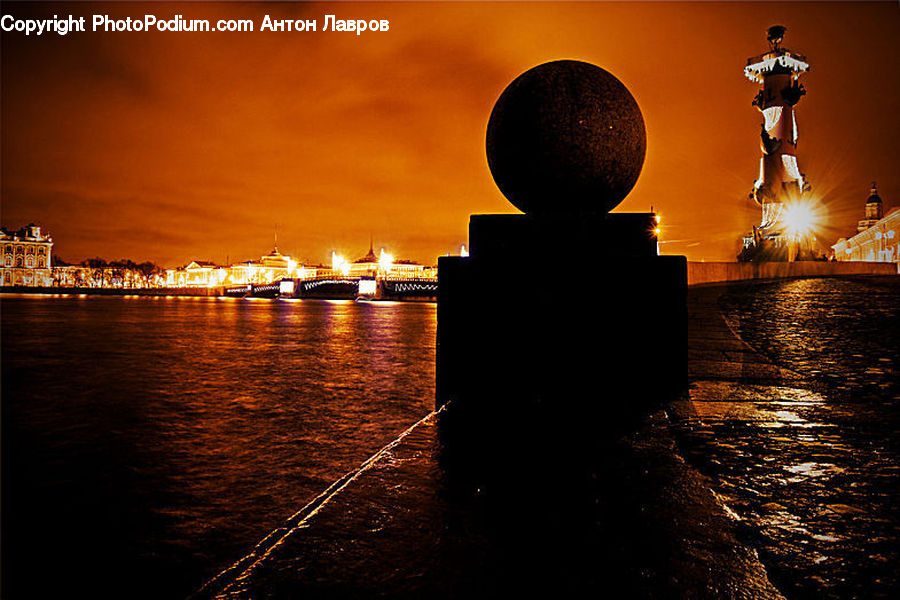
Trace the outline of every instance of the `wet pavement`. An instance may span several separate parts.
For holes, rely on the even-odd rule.
[[[897,324],[897,285],[809,280],[753,289],[697,288],[691,290],[692,384],[688,399],[674,404],[669,409],[681,453],[709,479],[713,490],[739,526],[742,540],[758,550],[772,581],[789,598],[896,598],[900,592],[900,512],[895,501],[900,491],[895,363],[890,347]],[[867,324],[874,332],[864,330],[867,309],[883,318]],[[731,334],[733,328],[754,343],[755,349]]]
[[[874,332],[869,340],[882,360],[861,391],[851,375],[840,377],[834,364],[856,374],[858,366],[817,343],[805,342],[801,328],[815,329],[798,317],[767,313],[771,340],[746,328],[757,321],[734,294],[770,294],[788,310],[804,300],[814,306],[821,288],[782,282],[779,289],[710,287],[689,290],[691,390],[645,421],[636,432],[596,447],[587,489],[542,488],[523,481],[520,496],[472,488],[448,471],[437,414],[429,416],[397,442],[340,481],[269,536],[256,549],[197,594],[195,598],[474,597],[543,593],[566,597],[683,598],[897,598],[900,522],[896,502],[899,476],[893,358]],[[515,477],[545,468],[539,441],[536,450],[522,453]],[[771,348],[794,348],[796,368]],[[888,312],[897,287],[889,287],[883,302]],[[828,354],[832,364],[816,360],[815,353]],[[878,296],[878,290],[866,289],[860,297]],[[586,497],[592,502],[590,510],[580,510]],[[795,347],[806,343],[806,355]]]
[[[350,486],[325,496],[277,531],[246,559],[201,591],[195,598],[484,598],[530,596],[722,599],[755,598],[776,600],[782,598],[768,580],[754,550],[739,541],[731,519],[712,495],[706,482],[678,456],[663,413],[655,414],[639,431],[606,447],[593,492],[596,507],[586,519],[561,514],[559,507],[575,507],[569,490],[554,490],[537,504],[525,496],[499,509],[491,504],[487,490],[468,490],[449,481],[442,466],[440,434],[436,416],[427,418],[396,445],[387,449],[353,478]]]

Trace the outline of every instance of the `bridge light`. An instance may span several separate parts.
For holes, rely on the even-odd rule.
[[[294,281],[290,279],[281,280],[279,284],[279,294],[286,296],[293,296],[295,290]]]
[[[464,244],[461,246],[460,255],[462,257],[468,257],[469,253]]]
[[[358,294],[363,295],[375,295],[377,291],[377,285],[375,279],[360,279],[358,283]]]

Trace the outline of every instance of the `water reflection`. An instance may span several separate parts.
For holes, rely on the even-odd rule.
[[[773,580],[789,598],[894,598],[900,588],[898,573],[890,565],[900,564],[900,511],[895,500],[900,490],[900,395],[896,369],[900,355],[900,288],[894,283],[865,283],[837,280],[802,280],[735,288],[720,299],[728,323],[745,341],[780,365],[805,376],[790,386],[758,385],[724,381],[696,381],[690,392],[690,401],[677,408],[682,417],[677,426],[682,450],[711,477],[716,494],[742,524],[749,541],[759,549]]]
[[[716,396],[731,389],[739,397],[758,393],[757,402],[711,402],[695,399],[689,404],[692,416],[678,423],[683,451],[712,477],[715,493],[730,513],[747,526],[746,533],[768,564],[770,576],[789,597],[841,598],[859,595],[869,598],[890,598],[898,585],[896,574],[885,566],[898,559],[897,544],[900,539],[900,521],[892,497],[896,493],[898,472],[896,445],[870,431],[845,426],[851,421],[876,417],[859,415],[858,405],[838,406],[824,402],[818,393],[776,387],[700,382],[694,387],[698,397]],[[785,410],[786,396],[817,399],[799,402],[789,410]],[[874,580],[869,575],[880,568]]]
[[[135,598],[183,597],[305,503],[429,411],[433,404],[435,309],[431,304],[401,304],[389,307],[357,303],[245,301],[231,299],[79,298],[4,297],[2,306],[3,430],[4,585],[12,592],[28,584],[28,597],[50,597],[88,588],[96,598],[119,598],[124,585]],[[89,576],[99,564],[108,575],[98,582]],[[59,565],[55,578],[42,577],[47,564]]]
[[[898,342],[900,338],[900,285],[891,281],[864,282],[835,279],[809,279],[760,285],[724,295],[721,300],[722,307],[730,326],[749,344],[778,363],[826,383],[844,399],[858,401],[900,401]]]

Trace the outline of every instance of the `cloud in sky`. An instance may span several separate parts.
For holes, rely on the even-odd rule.
[[[747,196],[758,169],[759,114],[749,104],[756,90],[740,73],[748,57],[765,51],[764,29],[775,22],[789,26],[785,45],[808,55],[813,68],[804,81],[809,93],[798,106],[800,166],[830,206],[835,238],[850,231],[874,178],[889,205],[900,195],[900,177],[894,168],[900,131],[897,80],[900,13],[895,4],[651,3],[607,4],[582,3],[212,4],[3,4],[3,12],[18,17],[59,14],[182,15],[186,18],[316,18],[332,12],[340,17],[391,20],[389,33],[94,33],[33,37],[2,34],[2,211],[4,224],[14,228],[37,220],[54,235],[56,252],[70,261],[90,257],[150,259],[172,267],[195,258],[219,261],[254,258],[269,250],[277,224],[280,250],[313,262],[325,262],[333,248],[351,256],[365,252],[370,234],[396,255],[428,262],[464,243],[470,213],[515,212],[495,188],[484,158],[484,132],[493,102],[515,75],[543,61],[565,58],[587,60],[608,69],[627,85],[641,106],[648,130],[648,154],[639,183],[619,210],[647,210],[651,204],[664,214],[665,251],[685,253],[692,259],[732,259],[741,235],[758,220],[758,211]]]

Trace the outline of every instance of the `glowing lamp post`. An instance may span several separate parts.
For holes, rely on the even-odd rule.
[[[332,252],[332,270],[335,275],[348,276],[350,272],[350,263],[341,255]]]
[[[380,256],[378,264],[380,273],[382,276],[386,276],[390,274],[393,264],[394,259],[392,255],[385,252],[384,249],[381,249]]]

